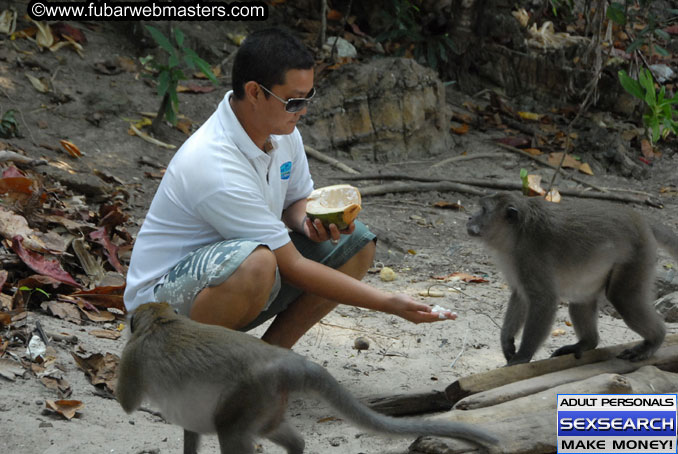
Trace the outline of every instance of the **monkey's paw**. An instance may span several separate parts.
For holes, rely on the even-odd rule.
[[[515,356],[516,352],[516,350],[514,338],[511,338],[506,340],[502,340],[501,345],[502,343],[502,350],[506,360],[509,361]]]
[[[511,366],[519,364],[528,363],[531,359],[531,357],[525,358],[526,357],[521,357],[518,355],[514,355],[509,361],[508,359],[506,366]]]
[[[631,348],[624,350],[616,357],[634,362],[641,361],[646,359],[653,355],[657,348],[653,346],[646,342],[642,342],[642,343]]]
[[[574,353],[575,358],[580,359],[583,352],[582,346],[578,343],[575,344],[567,345],[560,348],[555,351],[551,356],[552,357],[562,356],[567,354]]]

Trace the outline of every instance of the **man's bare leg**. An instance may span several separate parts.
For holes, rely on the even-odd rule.
[[[220,285],[203,289],[198,295],[195,300],[190,313],[190,318],[202,323],[218,325],[233,329],[238,329],[244,327],[257,317],[266,305],[272,288],[275,282],[276,260],[274,254],[267,247],[259,246],[247,257],[233,274]]]
[[[337,306],[336,302],[310,294],[304,293],[282,312],[278,314],[261,339],[271,344],[278,345],[283,347],[290,348],[313,326]],[[373,262],[376,246],[374,241],[370,241],[367,245],[337,270],[357,279],[362,279]]]

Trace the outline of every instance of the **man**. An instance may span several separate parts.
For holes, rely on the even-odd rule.
[[[215,112],[184,144],[172,159],[162,180],[135,243],[128,275],[125,301],[128,311],[149,301],[166,301],[196,321],[246,331],[276,316],[262,338],[270,343],[291,348],[298,339],[339,303],[363,307],[394,314],[416,323],[440,320],[429,307],[401,294],[387,294],[360,281],[372,263],[375,249],[375,236],[359,221],[340,232],[334,224],[325,229],[320,221],[312,222],[305,216],[306,200],[313,188],[300,134],[296,125],[314,94],[314,58],[297,38],[281,30],[269,29],[250,34],[238,51],[233,64],[233,91],[227,93]]]

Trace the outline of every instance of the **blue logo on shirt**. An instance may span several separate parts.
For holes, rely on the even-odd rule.
[[[286,180],[290,178],[292,163],[291,161],[287,161],[281,165],[280,170],[281,174],[281,178],[282,180]]]

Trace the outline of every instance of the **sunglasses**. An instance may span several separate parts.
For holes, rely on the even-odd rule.
[[[310,103],[311,99],[315,96],[316,92],[315,87],[312,88],[307,97],[303,98],[290,98],[286,100],[281,98],[265,87],[260,84],[258,85],[265,91],[281,102],[285,105],[285,111],[289,113],[296,113],[302,110]]]

